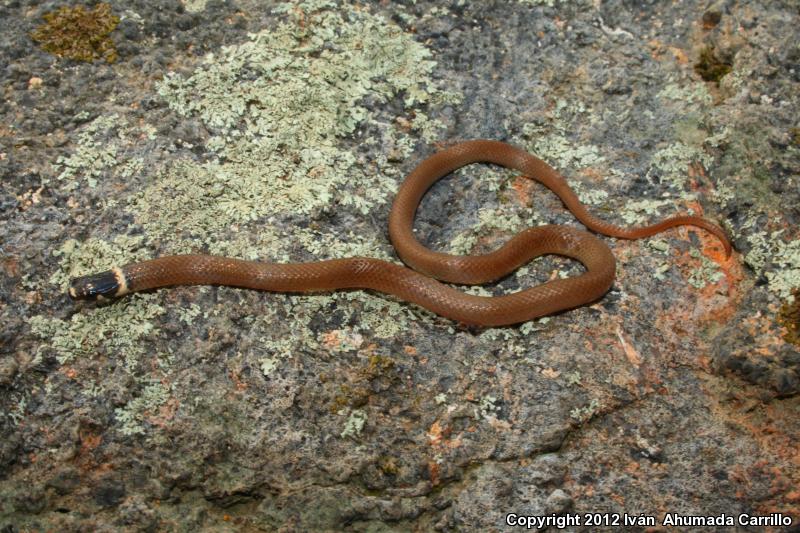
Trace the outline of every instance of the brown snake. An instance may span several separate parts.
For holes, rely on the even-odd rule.
[[[615,259],[607,245],[589,233],[564,226],[550,225],[529,228],[517,234],[499,249],[485,255],[465,256],[451,255],[432,251],[420,244],[413,233],[413,222],[417,208],[426,191],[440,178],[467,164],[478,162],[492,163],[517,170],[551,189],[586,227],[604,235],[629,239],[646,237],[678,225],[693,225],[714,233],[723,244],[726,256],[730,256],[731,246],[723,230],[705,219],[693,216],[675,216],[645,227],[623,228],[604,222],[589,213],[561,175],[540,159],[506,143],[488,140],[475,140],[457,144],[427,158],[410,173],[399,189],[389,216],[389,235],[398,255],[410,268],[373,258],[358,257],[292,264],[263,263],[209,255],[188,255],[170,256],[134,263],[105,272],[72,280],[69,295],[75,299],[99,299],[121,296],[130,292],[177,285],[223,285],[279,292],[311,292],[341,289],[371,289],[391,294],[448,318],[470,325],[489,326],[510,325],[589,303],[602,297],[612,285],[615,274]],[[573,278],[557,279],[508,295],[487,297],[465,294],[438,281],[460,284],[483,284],[503,277],[534,258],[546,253],[574,258],[585,266],[586,272]]]

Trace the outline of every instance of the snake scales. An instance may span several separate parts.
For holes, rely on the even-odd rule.
[[[393,295],[426,308],[440,315],[466,324],[484,326],[510,325],[589,303],[602,297],[612,285],[615,274],[615,259],[607,245],[589,233],[564,226],[548,225],[530,228],[518,233],[499,249],[485,255],[461,256],[435,252],[419,243],[413,233],[413,223],[417,208],[426,191],[440,178],[467,164],[478,162],[492,163],[517,170],[550,188],[586,227],[604,235],[628,239],[646,237],[678,225],[692,225],[705,229],[719,238],[728,257],[732,247],[721,227],[699,217],[679,215],[645,227],[625,228],[606,223],[589,213],[561,175],[537,157],[506,143],[488,140],[474,140],[456,144],[425,159],[408,176],[399,189],[389,216],[389,235],[398,255],[410,268],[373,258],[360,257],[291,264],[263,263],[209,255],[177,255],[134,263],[102,273],[73,279],[68,293],[75,299],[98,299],[118,297],[131,292],[176,285],[224,285],[270,291],[291,292],[331,291],[338,289],[371,289]],[[554,280],[508,295],[488,297],[467,294],[441,283],[480,284],[499,279],[536,257],[545,254],[555,254],[577,259],[587,270],[579,276]]]

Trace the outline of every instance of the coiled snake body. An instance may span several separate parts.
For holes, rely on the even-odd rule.
[[[589,233],[564,226],[550,225],[529,228],[517,234],[498,250],[484,255],[461,256],[435,252],[421,245],[413,234],[413,222],[417,208],[424,194],[438,179],[469,163],[480,162],[492,163],[517,170],[550,188],[588,229],[610,236],[629,239],[646,237],[678,225],[693,225],[707,230],[719,238],[728,257],[731,252],[730,242],[721,228],[700,217],[679,215],[645,227],[623,228],[604,222],[589,213],[561,175],[537,157],[503,142],[484,140],[475,140],[457,144],[427,158],[410,173],[398,191],[389,216],[389,235],[398,255],[411,269],[374,258],[359,257],[292,264],[263,263],[209,255],[177,255],[129,264],[109,271],[72,280],[69,293],[73,299],[101,299],[121,296],[130,292],[177,285],[224,285],[270,291],[291,292],[331,291],[338,289],[371,289],[391,294],[448,318],[470,325],[489,326],[510,325],[593,302],[605,294],[612,285],[615,274],[615,259],[607,245]],[[536,257],[545,254],[555,254],[575,259],[584,265],[586,272],[574,277],[553,280],[509,295],[487,297],[465,294],[438,281],[460,284],[481,284],[499,279]]]

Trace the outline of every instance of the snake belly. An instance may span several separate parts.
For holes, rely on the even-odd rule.
[[[291,264],[266,263],[209,255],[175,255],[130,264],[109,271],[73,279],[68,293],[75,299],[97,299],[119,297],[130,292],[180,285],[222,285],[277,292],[315,292],[345,289],[369,289],[389,294],[461,323],[479,326],[501,326],[515,324],[596,301],[610,289],[615,275],[615,259],[607,245],[589,232],[559,225],[547,225],[527,229],[517,234],[497,250],[486,254],[460,256],[433,251],[422,245],[413,234],[413,221],[422,197],[437,180],[470,163],[492,163],[516,170],[550,188],[587,228],[609,236],[631,239],[649,236],[675,226],[692,225],[705,229],[719,238],[728,257],[732,251],[724,230],[705,219],[693,216],[670,217],[650,226],[631,228],[618,227],[596,218],[587,211],[563,177],[543,161],[523,150],[499,141],[475,140],[456,144],[425,159],[406,178],[397,193],[389,218],[389,233],[393,246],[407,267],[374,258],[360,257]],[[565,256],[579,261],[586,269],[582,274],[564,279],[554,279],[512,294],[488,297],[467,294],[442,283],[481,284],[500,279],[536,257],[547,254]]]

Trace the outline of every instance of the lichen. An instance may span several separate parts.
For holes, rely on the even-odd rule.
[[[117,60],[116,48],[110,35],[120,21],[119,17],[112,14],[111,7],[108,3],[98,3],[91,12],[81,5],[73,6],[64,6],[55,11],[49,12],[43,15],[45,23],[39,26],[31,33],[31,37],[46,51],[55,55],[79,61],[90,62],[103,57],[109,64]]]
[[[67,288],[70,279],[87,273],[104,271],[116,266],[122,266],[128,263],[146,258],[147,252],[143,248],[144,236],[136,236],[118,235],[110,241],[94,237],[82,242],[72,239],[68,239],[52,254],[60,259],[59,268],[51,275],[49,282],[63,291]]]
[[[67,157],[59,157],[56,161],[56,167],[60,172],[56,179],[72,181],[68,184],[68,191],[77,188],[80,180],[85,180],[89,187],[97,187],[98,179],[106,172],[117,165],[117,150],[115,145],[107,143],[105,139],[117,125],[119,118],[117,114],[99,117],[84,126],[79,134],[76,148],[73,154]]]
[[[604,162],[604,157],[600,155],[600,149],[594,145],[583,145],[575,143],[560,133],[552,133],[537,138],[528,145],[528,149],[539,157],[548,161],[557,169],[563,172],[590,167]]]
[[[764,231],[751,233],[747,238],[751,248],[745,256],[745,262],[756,271],[764,275],[768,281],[768,286],[771,291],[782,299],[790,304],[794,301],[794,293],[800,286],[800,239],[787,242],[782,238],[783,231],[779,230],[768,234]]]
[[[498,398],[492,395],[488,395],[481,398],[478,406],[474,412],[474,419],[480,419],[495,418],[501,409],[497,404]]]
[[[141,341],[147,336],[158,333],[158,328],[154,327],[153,319],[166,311],[163,307],[155,303],[157,295],[136,295],[113,305],[91,309],[87,307],[66,320],[38,315],[29,319],[31,331],[42,339],[42,344],[38,347],[37,357],[41,357],[43,350],[50,349],[54,351],[57,360],[63,364],[81,357],[92,357],[99,353],[114,353],[122,356],[130,369],[136,364],[136,358],[145,352],[145,347]]]
[[[145,424],[148,417],[154,415],[156,410],[165,403],[169,398],[171,389],[160,382],[152,382],[144,386],[140,396],[130,401],[123,407],[115,409],[116,422],[120,433],[127,436],[141,434],[145,433]]]
[[[570,417],[580,423],[586,423],[599,412],[601,405],[599,399],[593,398],[587,405],[575,408],[570,411]]]
[[[636,200],[627,202],[621,211],[621,216],[625,223],[629,225],[637,225],[652,222],[654,216],[658,214],[661,208],[667,206],[674,206],[674,201],[670,200],[654,200],[644,199],[642,200]]]
[[[597,206],[605,204],[609,197],[609,193],[605,190],[594,188],[589,188],[581,182],[574,180],[568,180],[569,185],[574,191],[581,202],[586,205],[593,205]]]
[[[672,100],[678,102],[683,106],[690,104],[698,104],[707,106],[712,104],[712,97],[704,83],[689,83],[685,85],[674,83],[667,84],[657,95],[658,98]]]
[[[691,249],[689,254],[700,261],[700,266],[692,270],[687,282],[694,287],[699,289],[704,287],[710,283],[715,283],[726,277],[717,264],[706,257],[696,249]]]
[[[428,50],[395,25],[352,4],[314,1],[282,4],[277,10],[285,20],[274,29],[251,35],[249,40],[208,56],[191,75],[168,75],[157,90],[176,113],[201,119],[213,135],[205,148],[218,155],[203,163],[181,158],[155,169],[142,190],[105,204],[130,213],[145,233],[137,237],[117,237],[107,243],[96,235],[82,244],[71,241],[60,250],[62,264],[51,280],[63,289],[68,279],[160,253],[208,252],[251,259],[282,262],[357,255],[390,259],[388,244],[354,230],[344,234],[313,221],[318,213],[333,209],[359,217],[388,200],[401,177],[397,161],[407,156],[415,146],[409,131],[417,130],[430,139],[439,128],[438,122],[418,112],[423,101],[432,106],[459,100],[458,94],[439,90],[429,77],[434,65]],[[309,326],[318,314],[339,307],[346,321],[362,309],[363,329],[378,337],[396,336],[414,319],[430,320],[430,313],[384,298],[358,292],[323,295],[283,296],[249,330],[261,342],[251,348],[268,369],[298,351],[320,346]],[[157,293],[144,299],[133,298],[112,306],[84,310],[70,320],[34,319],[35,329],[63,362],[100,350],[117,350],[128,360],[137,355],[144,327],[153,328],[147,321],[164,312],[153,302],[162,297]],[[56,162],[62,188],[71,190],[82,184],[107,188],[106,179],[129,177],[143,167],[118,162],[121,155],[140,139],[152,142],[155,131],[147,125],[130,125],[116,114],[83,125],[74,154]],[[404,132],[392,121],[385,138],[358,138],[364,124],[386,124],[387,118],[364,107],[399,98],[413,124]],[[345,144],[348,137],[369,146],[387,141],[396,152],[366,160]],[[179,313],[179,320],[190,323],[201,316],[192,305]],[[299,216],[313,223],[299,226],[292,220]],[[275,328],[276,315],[290,317]]]
[[[688,170],[691,164],[699,163],[708,168],[713,162],[714,158],[702,149],[681,142],[677,142],[656,152],[651,159],[651,166],[646,177],[670,184],[682,191],[687,182]],[[685,198],[689,198],[693,195],[681,194]]]
[[[186,249],[188,236],[200,244],[227,241],[230,234],[267,217],[273,220],[299,214],[310,216],[335,204],[339,210],[352,209],[362,215],[386,201],[396,188],[396,175],[385,159],[375,161],[377,172],[340,145],[338,139],[355,134],[360,125],[375,118],[361,102],[368,96],[377,103],[400,95],[407,110],[439,93],[428,77],[434,65],[428,50],[392,24],[364,10],[350,10],[325,1],[282,4],[277,10],[289,18],[275,29],[254,34],[244,43],[224,48],[219,54],[209,55],[190,77],[170,73],[158,87],[159,94],[181,115],[199,117],[215,135],[207,145],[221,157],[202,164],[182,159],[162,170],[156,180],[130,202],[129,208],[145,226],[149,236],[159,239],[169,250]],[[238,247],[227,246],[226,253],[264,257],[263,252],[281,248],[274,240],[260,244],[241,237]],[[421,119],[420,127],[433,128],[428,119]],[[176,236],[175,226],[183,230]]]
[[[348,416],[345,425],[340,435],[341,438],[356,438],[360,436],[368,419],[367,414],[363,409],[354,409],[346,413]]]
[[[782,299],[790,304],[794,302],[796,291],[800,286],[800,240],[789,241],[788,243],[781,240],[774,241],[776,249],[771,261],[777,270],[766,272],[766,276],[769,282],[769,288]]]

